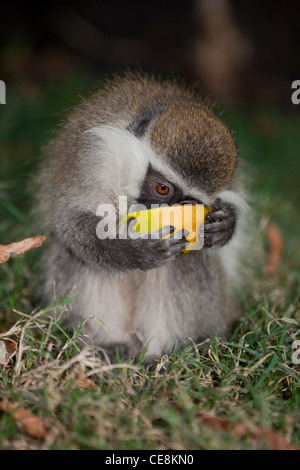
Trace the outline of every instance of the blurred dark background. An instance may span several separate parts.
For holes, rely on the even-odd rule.
[[[1,52],[0,65],[0,78],[8,83],[15,79],[41,81],[58,80],[77,69],[98,76],[129,67],[137,67],[166,74],[179,74],[198,83],[200,88],[223,102],[239,104],[251,101],[275,101],[290,106],[290,85],[294,79],[299,78],[300,64],[300,3],[296,0],[274,2],[270,0],[245,2],[241,0],[153,0],[149,2],[126,0],[87,0],[83,2],[43,2],[40,7],[34,2],[7,2],[1,6],[0,27]]]

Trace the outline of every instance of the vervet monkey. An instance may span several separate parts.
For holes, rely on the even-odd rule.
[[[173,347],[184,345],[189,338],[196,342],[216,334],[227,337],[230,323],[235,317],[235,288],[238,281],[239,225],[240,215],[246,205],[238,189],[237,167],[239,158],[234,138],[226,126],[203,102],[196,92],[175,81],[157,81],[154,77],[131,73],[109,82],[92,96],[84,100],[69,114],[46,150],[46,159],[39,176],[39,215],[48,243],[44,266],[45,277],[44,292],[48,303],[53,301],[53,282],[56,287],[56,299],[61,298],[76,285],[74,293],[79,296],[71,302],[72,309],[68,316],[68,323],[72,328],[89,316],[98,317],[108,328],[93,318],[86,322],[83,331],[92,344],[111,352],[118,348],[120,356],[138,358],[146,347],[148,357],[169,353]],[[114,204],[119,220],[122,216],[118,207],[119,196],[126,196],[129,204],[144,204],[148,209],[153,204],[204,204],[213,207],[203,233],[204,247],[183,257],[179,256],[187,243],[185,238],[153,239],[122,239],[117,232],[116,239],[99,239],[96,232],[100,218],[96,214],[99,204]]]

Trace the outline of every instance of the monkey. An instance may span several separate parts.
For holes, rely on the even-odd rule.
[[[76,298],[72,300],[67,322],[70,328],[75,328],[83,319],[91,317],[83,326],[84,340],[115,358],[115,352],[125,358],[139,359],[144,350],[147,357],[159,357],[187,344],[188,340],[199,342],[216,334],[228,339],[230,326],[239,314],[236,305],[236,286],[238,286],[242,232],[240,222],[247,204],[240,188],[238,168],[240,157],[232,132],[204,101],[196,89],[182,84],[180,80],[162,80],[148,74],[128,72],[121,76],[115,76],[71,110],[46,148],[44,161],[38,175],[37,214],[47,240],[47,248],[43,262],[44,277],[43,292],[45,302],[51,302],[55,283],[56,297],[60,298],[75,286]],[[142,204],[148,209],[154,204],[203,204],[213,207],[202,230],[203,248],[182,257],[182,250],[188,245],[185,236],[153,239],[132,238],[122,239],[118,231],[115,238],[99,239],[96,232],[99,217],[96,213],[99,204],[112,204],[116,211],[119,222],[130,205]],[[129,204],[122,210],[116,206],[119,196],[126,196]]]

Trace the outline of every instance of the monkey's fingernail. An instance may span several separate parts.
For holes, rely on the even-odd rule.
[[[212,214],[210,213],[206,215],[206,219],[209,220],[212,218]]]

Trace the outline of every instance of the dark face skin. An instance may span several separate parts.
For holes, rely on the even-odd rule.
[[[145,205],[148,208],[150,208],[151,204],[166,204],[170,205],[179,204],[201,204],[202,202],[198,200],[198,201],[188,195],[184,194],[182,190],[173,184],[169,181],[160,173],[155,170],[150,166],[149,167],[142,185],[141,190],[140,196],[137,203]]]
[[[202,201],[191,198],[188,194],[184,194],[182,190],[170,182],[161,174],[149,166],[147,173],[142,185],[140,195],[137,203],[142,204],[148,208],[153,204],[166,204],[170,205],[179,204],[202,204]],[[217,198],[212,212],[208,213],[206,217],[209,224],[205,225],[204,236],[204,247],[223,246],[229,242],[235,232],[237,215],[235,209],[231,204],[223,202]]]

